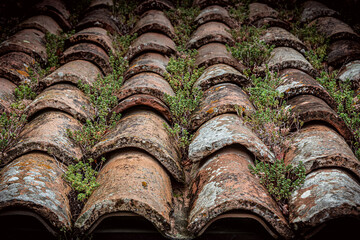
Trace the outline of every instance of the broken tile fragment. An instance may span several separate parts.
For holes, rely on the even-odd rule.
[[[329,46],[328,53],[328,61],[329,65],[336,67],[334,68],[339,68],[343,65],[355,60],[360,60],[360,43],[359,41],[347,40],[338,40],[340,41],[336,41]]]
[[[228,11],[224,8],[220,6],[216,5],[211,5],[211,6],[204,8],[196,18],[193,22],[198,26],[208,22],[220,22],[225,24],[232,29],[238,27],[238,23],[232,18],[230,16]]]
[[[286,164],[291,164],[296,167],[301,161],[303,162],[307,173],[322,168],[341,168],[346,171],[352,171],[360,180],[360,163],[355,156],[351,149],[342,136],[341,136],[334,130],[326,125],[318,124],[311,124],[299,130],[293,138],[290,146],[286,153],[284,160]]]
[[[137,33],[139,37],[142,33],[151,32],[157,32],[162,33],[173,39],[174,37],[175,39],[175,31],[171,23],[164,13],[164,12],[157,10],[149,10],[142,15],[140,19],[132,30],[132,34]]]
[[[190,39],[187,44],[187,48],[196,48],[196,49],[206,44],[211,43],[220,43],[227,44],[232,47],[235,43],[230,32],[230,28],[226,25],[222,23],[218,22],[208,22],[199,26],[192,35]]]
[[[36,29],[44,33],[44,34],[49,33],[56,35],[59,35],[62,31],[61,27],[58,24],[54,19],[49,16],[43,15],[38,15],[27,19],[18,25],[17,29],[19,30],[26,29]]]
[[[329,8],[323,4],[319,2],[315,1],[306,1],[304,5],[304,9],[301,15],[301,21],[304,22],[309,22],[315,20],[316,18],[328,16],[328,17],[332,16],[334,17],[338,17],[339,15],[339,13]]]
[[[191,187],[191,201],[188,230],[196,235],[206,225],[210,222],[222,217],[223,213],[227,217],[232,217],[245,218],[250,216],[261,223],[268,232],[275,238],[279,236],[286,238],[291,238],[293,234],[287,222],[276,203],[269,194],[265,187],[261,185],[257,177],[250,173],[248,166],[254,161],[251,156],[246,152],[236,148],[228,148],[210,157],[197,173]]]
[[[63,64],[76,60],[85,60],[93,63],[98,67],[101,69],[104,74],[105,75],[111,73],[112,70],[110,65],[109,58],[109,57],[105,51],[100,47],[94,44],[88,43],[80,43],[70,47],[64,51],[63,55],[60,59],[60,63]]]
[[[238,108],[246,115],[250,115],[255,109],[251,102],[250,102],[246,93],[238,86],[234,84],[230,83],[224,83],[215,85],[205,91],[201,101],[198,107],[193,114],[191,118],[191,129],[195,130],[203,124],[212,118],[219,115],[227,113],[236,113]]]
[[[133,148],[142,149],[156,158],[172,175],[178,181],[183,182],[184,178],[181,166],[180,165],[180,156],[176,145],[165,127],[166,121],[161,116],[154,112],[149,110],[135,109],[129,112],[120,120],[115,128],[108,134],[104,136],[103,140],[95,145],[92,151],[97,158],[105,154],[124,148]]]
[[[66,169],[65,165],[58,162],[52,157],[44,153],[33,152],[24,155],[18,158],[3,168],[0,172],[0,213],[6,211],[8,215],[12,215],[12,210],[15,210],[14,215],[19,213],[18,209],[21,208],[24,214],[28,211],[37,215],[43,219],[42,224],[49,224],[53,234],[59,234],[61,229],[71,229],[71,215],[69,203],[67,196],[70,190],[69,185],[65,183],[62,177]]]
[[[80,215],[75,223],[75,227],[84,231],[88,231],[90,227],[93,229],[105,218],[111,214],[122,213],[134,213],[143,217],[148,220],[157,227],[159,231],[164,232],[170,230],[170,217],[172,206],[172,188],[170,178],[165,170],[154,157],[144,152],[133,150],[127,150],[125,151],[119,151],[113,154],[99,173],[97,180],[101,187],[97,188],[86,203]]]

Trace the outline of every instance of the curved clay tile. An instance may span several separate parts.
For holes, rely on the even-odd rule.
[[[348,80],[351,82],[354,89],[359,89],[360,85],[360,60],[356,60],[354,61],[349,63],[344,66],[340,71],[337,78],[344,82]]]
[[[224,23],[218,22],[208,22],[199,26],[193,34],[187,44],[187,48],[196,48],[196,49],[206,44],[215,42],[218,43],[229,44],[227,45],[233,46],[235,43],[230,32],[230,28],[226,25]]]
[[[4,55],[0,56],[0,76],[8,79],[14,83],[19,84],[25,81],[29,81],[30,79],[29,68],[34,66],[35,62],[35,59],[28,55],[24,53],[20,52],[11,52]],[[36,78],[38,76],[37,75],[36,71],[33,71],[35,75]]]
[[[120,101],[132,95],[139,94],[144,94],[151,95],[158,98],[164,102],[166,102],[165,95],[166,94],[171,96],[175,95],[172,88],[169,84],[164,78],[157,74],[149,72],[145,72],[136,75],[125,81],[123,85],[116,94],[116,95]]]
[[[69,164],[73,163],[75,158],[81,159],[82,155],[81,149],[70,139],[67,133],[67,129],[73,131],[77,131],[81,129],[81,124],[68,114],[61,112],[53,111],[49,111],[41,114],[31,121],[26,124],[19,136],[19,141],[11,148],[6,153],[2,164],[6,164],[21,155],[34,151],[41,151],[46,152],[54,156],[60,161]]]
[[[0,44],[0,55],[2,55],[11,52],[22,52],[27,54],[36,59],[39,63],[44,64],[47,62],[47,56],[45,44],[45,34],[38,30],[34,29],[24,29],[11,36],[11,37]]]
[[[34,101],[29,104],[24,111],[28,118],[29,118],[38,112],[47,109],[57,109],[61,111],[65,112],[71,115],[75,118],[81,121],[86,122],[87,119],[93,119],[95,115],[95,110],[92,106],[89,100],[81,90],[74,86],[69,84],[64,83],[60,83],[47,88],[36,97]]]
[[[328,52],[328,63],[336,68],[340,68],[343,65],[354,60],[360,60],[360,42],[358,41],[346,40],[340,40],[333,43],[329,46]]]
[[[234,148],[230,148],[220,152],[211,157],[201,168],[198,172],[191,187],[191,202],[188,228],[190,232],[196,234],[208,223],[215,218],[232,210],[236,210],[232,217],[247,218],[251,217],[260,222],[269,233],[275,237],[281,236],[285,238],[290,238],[293,234],[287,222],[276,203],[269,194],[265,187],[261,185],[257,177],[250,173],[248,167],[252,162],[252,158],[245,152]],[[248,214],[241,215],[242,211]]]
[[[172,207],[172,190],[170,178],[162,166],[151,156],[145,153],[133,150],[118,152],[111,156],[109,160],[99,173],[97,180],[101,187],[97,188],[88,200],[75,223],[75,227],[84,231],[90,232],[106,217],[113,213],[130,212],[135,213],[147,219],[155,225],[159,231],[164,232],[170,230],[170,215]]]
[[[80,80],[84,84],[89,84],[91,87],[96,80],[98,76],[102,75],[101,71],[97,66],[90,62],[82,60],[74,60],[76,61],[71,61],[63,65],[59,68],[49,75],[39,80],[39,84],[44,87],[47,87],[57,83],[65,82],[69,82],[77,85]]]
[[[332,16],[336,17],[339,16],[339,13],[329,8],[323,4],[319,2],[315,1],[306,1],[304,5],[304,9],[301,16],[301,21],[304,22],[309,22],[317,18],[327,16]]]
[[[201,11],[194,21],[194,24],[198,26],[211,21],[221,22],[225,24],[230,28],[234,28],[238,27],[238,23],[233,19],[230,16],[227,10],[224,8],[220,6],[216,5],[212,5],[212,6],[207,7]]]
[[[225,64],[229,65],[233,67],[239,71],[241,72],[246,68],[233,57],[230,52],[228,52],[225,45],[220,43],[210,43],[203,46],[198,49],[198,54],[196,58],[195,64],[199,66],[200,67],[204,67],[206,68],[216,64]]]
[[[114,53],[115,51],[113,47],[112,40],[105,29],[97,27],[91,27],[82,30],[76,33],[66,40],[66,45],[69,46],[74,45],[78,43],[85,42],[93,43],[98,45],[102,47],[107,53],[111,53],[110,52]]]
[[[237,109],[235,108],[238,107],[244,111],[244,114],[249,115],[255,110],[253,105],[249,100],[247,94],[238,86],[234,84],[230,83],[224,83],[213,86],[205,91],[200,104],[193,114],[190,121],[191,123],[191,129],[195,130],[199,127],[205,122],[216,116],[227,113],[236,113]]]
[[[269,151],[263,142],[249,129],[245,125],[241,118],[235,114],[224,114],[211,119],[203,124],[195,133],[189,146],[189,159],[193,162],[198,162],[213,153],[227,146],[238,144],[242,145],[255,155],[256,159],[262,159],[266,161],[271,161],[274,157],[273,153]]]
[[[217,84],[224,83],[233,83],[238,85],[239,86],[245,86],[249,85],[249,80],[242,74],[239,71],[232,67],[226,64],[215,64],[205,69],[202,75],[198,78],[194,84],[194,87],[198,87],[204,91],[211,87]]]
[[[71,25],[69,22],[70,14],[62,0],[44,0],[34,6],[35,10],[34,13],[38,13],[51,16],[61,27],[64,31],[69,30],[71,29]]]
[[[62,177],[67,168],[48,155],[43,153],[34,152],[21,156],[3,168],[0,172],[0,212],[8,211],[11,216],[11,210],[20,208],[34,213],[44,219],[46,223],[50,223],[54,232],[59,232],[60,229],[70,229],[71,225],[71,215],[69,203],[67,196],[70,191],[70,187],[65,183]]]
[[[165,127],[166,121],[155,112],[146,110],[135,109],[123,117],[112,131],[103,138],[104,140],[95,145],[92,151],[96,157],[100,157],[100,156],[118,149],[132,147],[144,150],[156,158],[177,180],[182,182],[184,179],[183,173],[180,164],[180,157],[176,145]]]
[[[289,219],[291,224],[303,234],[307,231],[309,232],[318,226],[331,220],[344,217],[356,218],[360,218],[360,184],[346,173],[337,169],[324,169],[308,174],[303,185],[291,195],[289,205],[290,214]]]
[[[141,2],[135,10],[135,14],[140,15],[141,15],[147,11],[150,10],[157,10],[166,11],[174,8],[174,6],[172,2],[168,0],[146,0],[142,2]]]
[[[293,34],[286,30],[282,28],[276,27],[270,27],[264,32],[263,36],[260,37],[260,40],[262,40],[266,43],[270,45],[274,45],[277,47],[290,47],[295,49],[300,52],[305,52],[306,48],[307,49],[305,45],[296,37]]]
[[[158,52],[165,55],[170,56],[174,54],[178,54],[175,48],[175,43],[170,38],[163,34],[159,33],[148,32],[141,35],[136,39],[132,42],[131,46],[130,46],[126,55],[126,59],[130,61],[135,57],[140,54],[146,52]]]
[[[196,7],[204,8],[212,5],[216,5],[225,6],[232,5],[232,1],[230,0],[194,0],[193,2],[193,6]]]
[[[300,130],[291,141],[291,145],[287,151],[284,160],[286,164],[298,165],[301,160],[304,164],[307,172],[310,172],[319,168],[343,168],[346,170],[351,171],[360,178],[360,163],[344,139],[335,131],[329,127],[317,124],[308,126]]]
[[[155,111],[161,114],[168,122],[172,122],[172,118],[170,110],[167,105],[158,98],[150,95],[144,94],[137,94],[126,98],[121,101],[112,111],[113,112],[120,113],[134,107],[142,106],[146,106],[151,108]]]
[[[99,67],[105,75],[111,73],[111,67],[109,61],[109,57],[105,51],[100,47],[94,44],[88,43],[80,43],[75,45],[74,45],[64,51],[63,55],[60,59],[60,63],[63,64],[76,60],[84,60],[89,61],[93,63]]]
[[[124,79],[127,79],[134,76],[134,75],[145,72],[152,72],[160,75],[163,77],[165,76],[166,68],[167,65],[169,61],[168,57],[162,54],[154,52],[147,52],[135,58],[129,65],[130,66],[124,75]]]
[[[271,53],[271,55],[266,64],[267,64],[269,69],[271,70],[280,71],[287,68],[293,68],[301,70],[307,73],[313,77],[316,77],[318,73],[317,72],[301,53],[292,48],[286,47],[276,47]]]
[[[332,126],[349,142],[353,137],[351,130],[347,126],[343,119],[339,117],[337,113],[332,109],[321,99],[317,97],[310,95],[299,95],[287,101],[287,103],[291,109],[293,116],[305,123],[315,121],[321,121],[329,123]]]
[[[8,80],[9,79],[1,78],[0,76],[0,113],[2,113],[4,111],[9,111],[10,109],[11,104],[15,102],[16,98],[15,99],[14,91],[17,86],[13,83]]]
[[[44,15],[37,15],[26,20],[19,24],[20,25],[16,28],[19,30],[26,29],[32,29],[30,28],[36,29],[46,34],[48,32],[55,35],[59,35],[62,31],[61,27],[58,24],[54,19],[48,16]]]
[[[113,0],[92,0],[87,10],[85,11],[89,12],[96,9],[103,8],[107,8],[111,10],[114,5]]]
[[[359,41],[359,35],[355,33],[351,27],[342,21],[332,17],[320,17],[322,18],[318,18],[309,24],[310,26],[315,24],[319,33],[320,33],[331,40],[332,41],[348,39],[349,40]]]
[[[119,29],[115,23],[111,16],[112,16],[111,11],[105,8],[100,8],[102,9],[96,9],[92,11],[87,13],[84,18],[80,21],[76,27],[77,31],[88,28],[93,27],[99,27],[104,29],[112,34],[114,34],[119,33]]]
[[[280,76],[283,82],[277,87],[277,91],[284,94],[284,98],[291,98],[300,95],[313,95],[323,100],[336,111],[337,104],[333,98],[329,94],[324,87],[320,84],[312,77],[306,73],[300,70],[296,69],[288,68],[280,71]]]
[[[266,4],[260,3],[252,3],[250,4],[249,5],[249,21],[252,23],[263,18],[272,18],[276,19],[279,15],[279,12],[274,9],[270,7]]]
[[[272,18],[268,17],[269,18],[262,18],[258,20],[251,24],[258,28],[265,27],[277,27],[285,29],[290,31],[291,28],[289,23],[282,20],[276,18]]]
[[[149,10],[143,14],[132,30],[132,34],[137,33],[139,37],[142,33],[151,32],[159,32],[164,34],[173,39],[175,36],[175,31],[171,23],[164,13],[162,11],[156,10]]]

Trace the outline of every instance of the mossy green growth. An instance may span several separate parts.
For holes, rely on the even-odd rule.
[[[191,51],[184,52],[183,56],[175,58],[171,58],[166,68],[167,72],[165,77],[174,91],[175,95],[174,96],[166,95],[166,101],[169,106],[174,124],[172,127],[168,128],[168,130],[175,139],[178,139],[180,149],[181,149],[183,156],[186,156],[186,151],[187,147],[190,143],[192,136],[189,132],[190,121],[189,120],[192,113],[198,107],[203,94],[201,90],[193,86],[195,82],[203,72],[203,68],[198,68],[195,64],[195,57],[197,53],[196,49]]]

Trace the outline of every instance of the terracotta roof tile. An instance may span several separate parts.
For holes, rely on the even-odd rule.
[[[216,5],[212,5],[203,9],[197,17],[195,18],[194,23],[199,26],[205,23],[214,21],[219,22],[221,22],[225,24],[229,27],[234,28],[238,27],[238,23],[232,18],[229,15],[228,11],[224,8],[220,6]]]
[[[51,16],[61,27],[65,31],[70,29],[71,28],[71,24],[69,23],[70,13],[66,8],[66,7],[62,0],[44,0],[35,5],[34,10],[34,14],[43,14]]]
[[[360,59],[360,42],[351,40],[340,40],[331,44],[328,51],[328,63],[336,68],[337,68],[351,61]]]
[[[89,12],[95,9],[103,8],[107,8],[112,9],[110,8],[114,7],[114,3],[113,0],[92,0],[87,10],[85,11]]]
[[[118,33],[119,33],[119,29],[112,18],[111,17],[111,11],[106,8],[101,8],[99,9],[95,9],[87,13],[84,18],[81,19],[81,20],[76,27],[77,31],[91,27],[98,27],[103,28],[107,31],[113,34]]]
[[[336,17],[340,14],[339,13],[329,8],[323,4],[319,2],[315,1],[306,1],[304,5],[304,9],[301,16],[301,21],[304,22],[309,22],[316,19],[316,18],[328,16],[332,16]]]
[[[146,1],[142,1],[140,5],[135,9],[135,14],[141,15],[142,14],[149,10],[163,10],[161,11],[172,9],[174,8],[174,6],[172,2],[168,0],[144,0]]]
[[[253,23],[263,18],[274,18],[274,19],[278,18],[279,14],[276,10],[270,7],[266,4],[260,3],[253,3],[249,4],[249,20],[252,24]]]
[[[54,19],[49,16],[43,15],[38,15],[30,18],[26,20],[19,24],[17,28],[18,30],[27,29],[36,29],[44,33],[48,32],[52,34],[59,35],[62,31],[62,29]]]
[[[15,102],[15,97],[13,93],[15,88],[16,88],[16,85],[7,79],[3,78],[0,77],[0,112],[2,112],[8,110],[9,110],[10,105],[14,102]]]
[[[357,89],[359,88],[360,80],[360,60],[356,60],[354,61],[349,63],[344,66],[341,70],[339,74],[339,79],[343,81],[349,80],[351,81],[354,88]]]
[[[12,82],[16,84],[18,84],[29,79],[30,75],[29,74],[29,68],[34,66],[35,62],[35,59],[28,55],[28,54],[20,52],[11,52],[4,55],[0,56],[0,76],[8,79]]]

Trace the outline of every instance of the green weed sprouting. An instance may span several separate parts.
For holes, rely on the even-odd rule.
[[[265,27],[259,28],[253,26],[249,26],[245,25],[235,30],[230,30],[233,37],[237,41],[234,47],[227,46],[228,51],[232,53],[233,57],[237,59],[243,63],[247,67],[253,69],[259,66],[269,58],[270,54],[274,47],[269,45],[259,38],[264,32],[266,28]]]
[[[305,180],[306,174],[305,167],[301,161],[298,166],[295,167],[290,164],[286,165],[285,164],[283,159],[277,159],[274,163],[265,163],[260,161],[256,161],[255,166],[249,164],[249,169],[254,175],[258,176],[262,185],[268,190],[270,194],[278,203],[282,204],[282,206],[286,204],[292,192],[299,188],[303,184]]]
[[[175,96],[165,95],[166,101],[169,106],[174,124],[171,128],[165,125],[172,136],[179,141],[179,146],[183,155],[186,156],[186,151],[187,147],[190,143],[192,136],[188,130],[190,126],[189,120],[192,113],[198,106],[203,95],[203,92],[199,89],[193,87],[195,81],[199,78],[203,71],[203,68],[198,68],[195,64],[195,57],[197,54],[197,50],[184,52],[184,56],[176,58],[172,57],[167,66],[167,72],[165,76],[173,90],[174,90]]]

